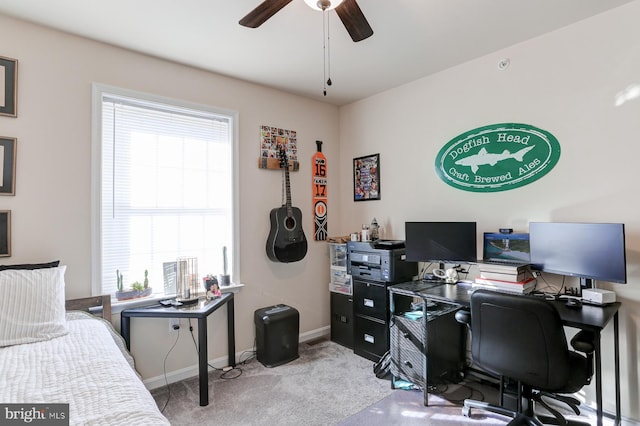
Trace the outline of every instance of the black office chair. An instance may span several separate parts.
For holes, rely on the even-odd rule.
[[[516,410],[512,410],[480,401],[465,400],[462,412],[464,416],[470,416],[472,408],[485,410],[512,417],[511,425],[520,424],[540,425],[544,422],[552,424],[585,424],[580,422],[568,421],[557,411],[542,403],[555,417],[535,417],[533,411],[533,401],[542,402],[541,396],[576,392],[590,382],[592,369],[589,358],[569,350],[560,316],[553,305],[541,299],[477,289],[471,296],[471,311],[472,357],[475,364],[482,369],[501,377],[501,387],[505,377],[517,382]]]

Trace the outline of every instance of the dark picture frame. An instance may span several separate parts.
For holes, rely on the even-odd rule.
[[[0,56],[0,90],[0,94],[5,95],[0,97],[0,116],[17,117],[17,72],[18,62],[17,60]]]
[[[11,210],[0,210],[0,257],[11,257]]]
[[[380,165],[380,153],[359,157],[353,159],[354,201],[358,201],[379,200],[381,196]]]
[[[15,195],[16,167],[16,150],[17,138],[0,137],[0,195]]]

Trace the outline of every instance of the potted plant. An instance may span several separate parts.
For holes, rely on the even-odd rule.
[[[152,289],[148,285],[148,272],[149,271],[145,270],[144,275],[144,279],[143,283],[136,281],[131,284],[129,288],[125,289],[123,283],[123,277],[121,273],[117,270],[116,272],[117,276],[117,283],[116,300],[124,300],[136,298],[145,297],[152,293]]]

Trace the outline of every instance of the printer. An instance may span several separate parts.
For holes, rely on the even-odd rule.
[[[347,272],[355,279],[359,278],[366,280],[382,282],[397,282],[411,280],[418,272],[418,266],[417,262],[409,262],[405,261],[406,255],[404,241],[394,240],[378,240],[369,242],[359,242],[351,241],[347,243],[348,259]]]

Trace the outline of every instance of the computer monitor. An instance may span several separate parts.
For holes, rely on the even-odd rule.
[[[592,280],[611,282],[625,284],[627,279],[626,270],[625,239],[624,224],[618,223],[569,223],[533,222],[529,225],[531,262],[532,268],[542,271],[563,275],[579,277],[582,288],[588,288],[593,286]]]
[[[529,263],[530,259],[530,253],[529,234],[525,233],[497,233],[485,232],[483,235],[483,261],[499,261],[510,262]]]
[[[477,263],[477,247],[476,222],[405,222],[405,245],[407,261],[449,263]]]

